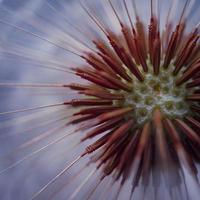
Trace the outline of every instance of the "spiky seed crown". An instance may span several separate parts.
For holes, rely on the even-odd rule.
[[[132,183],[131,196],[137,186],[141,181],[145,189],[150,184],[152,175],[152,184],[156,191],[159,186],[162,176],[169,192],[175,186],[180,187],[181,174],[186,169],[191,175],[196,185],[198,185],[195,163],[200,163],[200,120],[199,116],[200,108],[200,92],[199,88],[200,82],[199,31],[198,25],[188,35],[184,32],[187,24],[185,15],[189,1],[186,1],[178,23],[173,31],[171,21],[166,20],[166,29],[160,33],[160,23],[159,14],[155,14],[153,10],[154,6],[151,0],[151,16],[147,32],[145,26],[136,10],[136,24],[133,23],[126,0],[122,2],[129,20],[130,26],[123,22],[113,3],[109,0],[110,5],[121,27],[121,32],[117,34],[106,28],[87,8],[84,4],[80,4],[91,19],[104,34],[109,42],[110,46],[100,38],[93,39],[93,44],[97,47],[89,52],[85,52],[79,55],[85,62],[85,67],[81,66],[71,69],[72,73],[88,81],[86,85],[74,83],[62,85],[82,94],[84,98],[78,98],[62,103],[78,109],[71,118],[68,124],[76,124],[78,131],[86,131],[86,134],[82,137],[81,142],[97,137],[96,141],[87,147],[81,155],[60,174],[37,193],[35,197],[41,193],[63,173],[83,157],[98,152],[96,156],[92,157],[92,161],[97,163],[97,169],[102,169],[102,175],[99,184],[108,176],[115,174],[114,181],[121,180],[120,190],[130,176]]]

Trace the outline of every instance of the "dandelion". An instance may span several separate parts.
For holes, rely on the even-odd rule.
[[[2,93],[11,89],[12,95],[8,98],[9,104],[22,103],[23,107],[1,112],[1,145],[3,146],[0,175],[7,185],[6,190],[2,191],[3,199],[24,199],[156,199],[198,199],[200,192],[199,178],[200,146],[200,120],[199,116],[200,108],[200,70],[199,39],[198,2],[194,0],[176,1],[146,0],[142,1],[132,0],[110,0],[93,2],[89,1],[75,1],[71,7],[65,2],[41,1],[31,4],[31,9],[27,6],[24,12],[18,11],[14,17],[12,10],[5,5],[1,6],[1,15],[0,19],[1,27],[7,30],[7,35],[2,34],[1,57],[3,71],[5,65],[22,67],[19,73],[22,78],[18,78],[17,82],[1,81],[0,85]],[[21,187],[28,188],[25,192],[20,192]],[[10,73],[16,72],[12,67]],[[12,177],[11,172],[17,177]],[[79,16],[73,16],[79,12]],[[41,102],[47,102],[37,106]],[[6,179],[12,179],[11,183]],[[23,82],[28,79],[28,83]],[[73,12],[69,9],[74,8]]]

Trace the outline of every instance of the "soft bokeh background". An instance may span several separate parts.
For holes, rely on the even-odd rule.
[[[25,33],[21,32],[0,23],[1,30],[0,39],[0,47],[2,51],[17,52],[21,55],[31,57],[33,60],[27,59],[22,60],[19,56],[2,53],[0,59],[1,67],[0,78],[1,82],[32,83],[68,83],[74,79],[71,75],[53,70],[42,68],[34,60],[42,60],[45,65],[47,60],[64,65],[69,64],[73,59],[73,55],[69,55],[64,51]],[[1,148],[0,153],[1,165],[1,169],[23,158],[28,154],[46,145],[62,136],[65,133],[57,131],[56,135],[41,140],[37,138],[39,142],[35,143],[30,147],[21,147],[22,143],[28,145],[28,141],[37,136],[49,130],[62,125],[66,122],[66,117],[71,113],[70,109],[63,112],[63,108],[48,109],[37,112],[32,112],[0,117],[1,124],[0,127],[0,144]],[[59,172],[79,153],[81,149],[75,149],[69,154],[70,147],[79,140],[76,138],[68,138],[68,142],[64,141],[52,146],[38,155],[32,157],[15,168],[1,175],[0,182],[0,199],[5,200],[13,200],[15,199],[22,200],[28,199],[54,176]],[[12,23],[22,26],[33,32],[41,34],[46,37],[55,37],[59,27],[51,28],[42,19],[47,16],[46,21],[63,26],[67,29],[68,24],[58,21],[57,13],[52,12],[47,6],[45,1],[39,0],[30,1],[24,0],[6,0],[1,2],[0,9],[0,18]],[[0,112],[12,110],[32,107],[60,102],[67,99],[71,99],[74,95],[65,90],[37,89],[33,90],[27,89],[0,88]],[[72,16],[75,9],[76,13],[75,18],[79,16],[78,10],[75,6],[73,1],[63,1],[66,16]],[[71,176],[73,169],[57,183],[59,188]],[[49,196],[52,195],[51,188],[48,190]],[[71,131],[71,126],[64,131]],[[38,26],[44,22],[43,28]],[[47,196],[40,199],[48,199],[48,194]],[[36,126],[39,127],[33,130],[31,129]],[[75,171],[79,168],[77,164]],[[64,195],[60,199],[64,198],[67,194]]]

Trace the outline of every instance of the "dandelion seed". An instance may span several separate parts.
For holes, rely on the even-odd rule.
[[[0,15],[0,25],[8,30],[8,36],[2,34],[2,44],[0,52],[3,71],[4,62],[10,69],[16,61],[16,67],[22,67],[19,73],[23,78],[16,79],[24,81],[7,81],[12,79],[11,74],[6,81],[4,75],[0,84],[0,96],[5,91],[11,91],[15,96],[8,97],[9,104],[19,105],[21,100],[22,107],[14,106],[8,110],[2,109],[0,115],[3,133],[0,137],[2,148],[0,175],[7,186],[5,191],[0,191],[6,200],[9,192],[11,198],[22,199],[96,199],[100,198],[117,199],[198,199],[200,194],[199,176],[200,150],[200,88],[199,19],[196,15],[198,2],[194,0],[177,1],[145,0],[141,1],[133,0],[119,0],[97,1],[84,0],[72,2],[76,8],[72,13],[67,2],[38,1],[40,9],[36,10],[30,9],[26,11],[27,18],[16,11],[16,19],[11,18],[13,14],[3,3],[0,7],[1,11],[9,14],[10,18],[6,15]],[[39,90],[43,95],[47,91],[59,92],[48,98],[34,98],[27,102],[28,93],[33,94]],[[28,188],[26,192],[16,197],[14,190],[20,191],[20,187]],[[73,12],[79,13],[78,20],[69,18],[75,17]],[[2,107],[7,107],[7,103],[2,100]],[[141,12],[148,7],[148,13]],[[10,72],[15,74],[15,69],[11,68]],[[7,179],[12,179],[12,187]],[[31,182],[27,187],[25,182]],[[11,172],[17,177],[12,177]]]

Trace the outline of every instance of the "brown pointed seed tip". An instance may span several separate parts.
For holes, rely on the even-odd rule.
[[[179,119],[176,119],[175,121],[176,125],[180,128],[178,129],[181,129],[184,134],[185,132],[185,134],[189,139],[190,137],[190,140],[199,145],[200,145],[200,138],[196,132],[192,129],[183,121]]]
[[[89,106],[104,105],[111,105],[112,103],[113,102],[109,100],[95,99],[72,99],[74,100],[64,102],[65,105],[78,106]]]
[[[108,143],[108,146],[112,144],[118,140],[120,138],[126,134],[130,129],[133,125],[134,121],[132,118],[131,120],[130,120],[123,124],[115,131],[114,131],[109,139],[107,145]]]
[[[128,113],[134,110],[133,109],[132,107],[126,107],[128,108],[123,108],[119,109],[106,113],[103,114],[98,117],[98,118],[100,122],[104,122],[110,119],[115,118],[120,116],[124,116]]]

